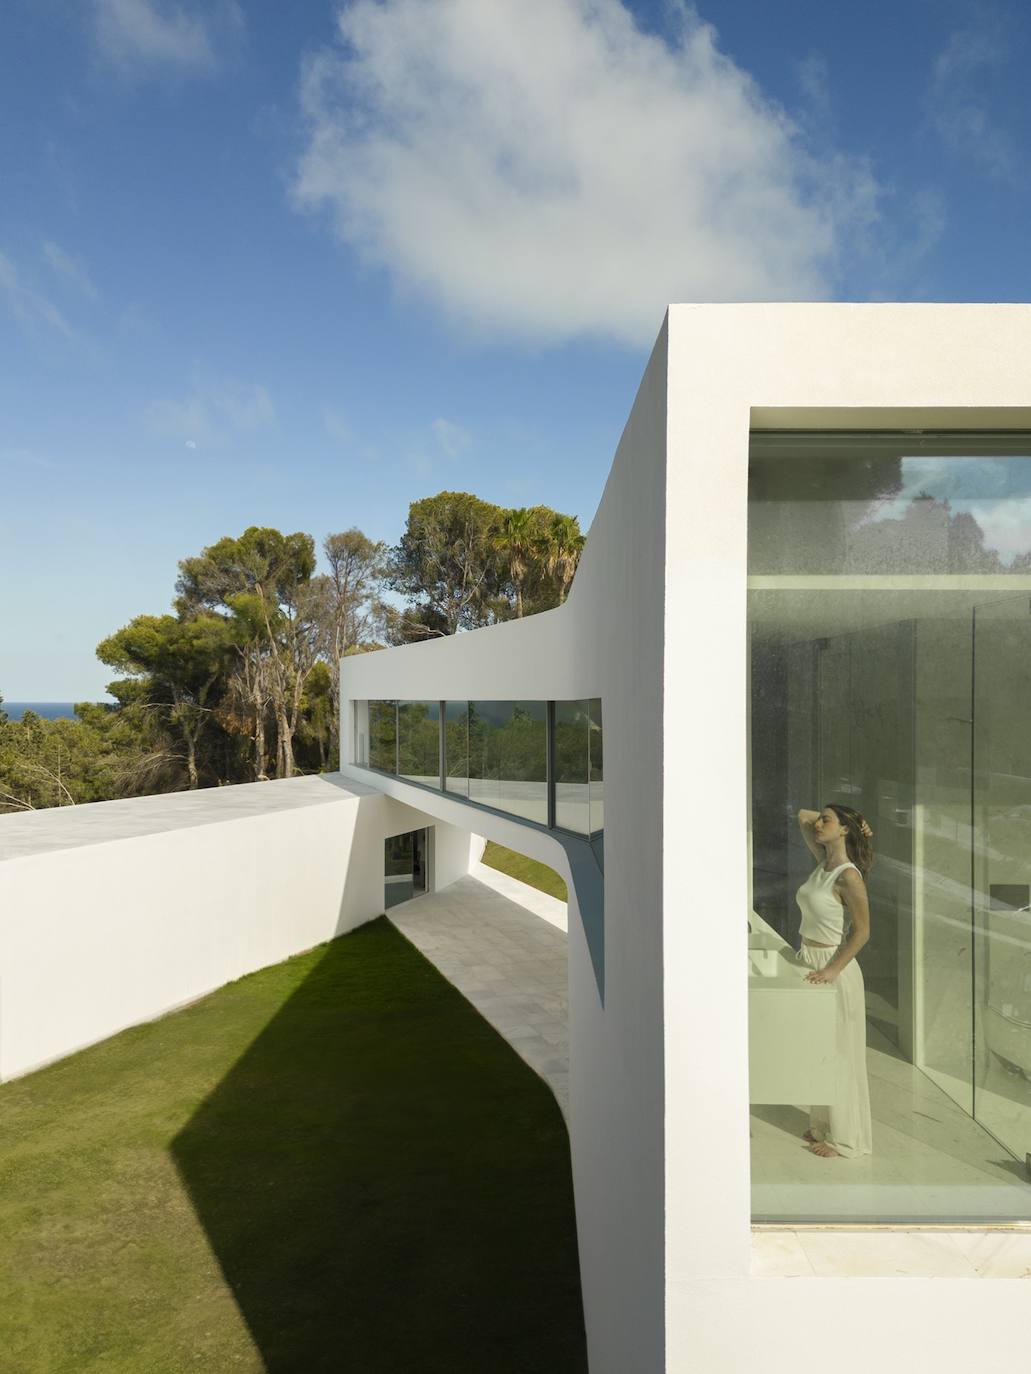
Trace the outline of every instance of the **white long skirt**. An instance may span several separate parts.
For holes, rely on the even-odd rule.
[[[810,1130],[816,1140],[826,1142],[845,1158],[855,1158],[872,1153],[872,1126],[866,1058],[866,1020],[864,979],[858,963],[853,958],[834,981],[837,1009],[836,1104],[828,1106],[813,1104],[810,1108]],[[799,961],[815,969],[823,968],[838,952],[836,948],[811,946],[803,943],[798,954]]]

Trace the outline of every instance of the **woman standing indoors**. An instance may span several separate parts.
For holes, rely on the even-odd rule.
[[[825,1158],[854,1158],[872,1153],[872,1131],[866,1059],[866,1021],[864,980],[855,956],[869,941],[870,921],[865,876],[873,863],[872,830],[862,815],[849,807],[829,803],[820,812],[801,810],[798,818],[804,842],[820,863],[796,894],[802,914],[800,960],[809,967],[808,983],[835,985],[837,1012],[836,1102],[830,1106],[811,1106],[809,1128],[804,1135],[813,1154]]]

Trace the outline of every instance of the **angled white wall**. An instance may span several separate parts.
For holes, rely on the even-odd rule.
[[[379,790],[326,775],[0,816],[0,1081],[17,1076],[195,999],[240,976],[310,948],[384,912],[383,839],[434,822],[433,818],[386,798]],[[434,849],[437,887],[469,871],[471,837],[468,831],[437,824]]]
[[[751,1368],[786,1374],[808,1358],[832,1359],[838,1374],[909,1370],[933,1355],[946,1374],[1007,1367],[1026,1341],[1026,1295],[1016,1281],[895,1278],[889,1239],[881,1278],[778,1281],[752,1274],[745,931],[748,900],[746,701],[747,468],[749,428],[1031,429],[1031,306],[843,305],[671,306],[619,448],[568,604],[558,611],[440,641],[343,660],[343,759],[352,759],[348,702],[367,699],[602,699],[605,740],[605,978],[600,997],[572,893],[569,946],[571,1141],[591,1374],[658,1374],[659,1370],[728,1374]],[[569,873],[564,849],[546,833],[477,811],[475,829]],[[463,804],[345,765],[344,771],[460,826]]]
[[[661,796],[661,732],[666,420],[666,336],[663,328],[623,435],[570,597],[560,609],[451,638],[342,659],[342,759],[354,759],[349,703],[377,699],[481,700],[602,698],[605,784],[604,972],[602,997],[574,886],[570,880],[569,967],[571,1109],[570,1132],[588,1343],[593,1374],[647,1374],[662,1368],[663,1330]],[[458,825],[474,823],[478,832],[541,860],[574,880],[563,846],[548,834],[344,763],[341,771]]]

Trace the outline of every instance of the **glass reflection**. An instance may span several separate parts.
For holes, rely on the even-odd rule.
[[[603,743],[602,714],[602,699],[592,699],[589,703],[589,774],[590,814],[589,829],[592,834],[602,831],[604,827]]]
[[[397,773],[397,701],[369,701],[368,706],[369,732],[369,764],[372,768],[393,774]]]
[[[749,499],[751,898],[749,941],[750,1069],[754,1216],[773,1221],[1027,1220],[1031,1215],[1031,1191],[1023,1165],[1031,1137],[1031,738],[1026,722],[1026,685],[1031,676],[1031,442],[1028,436],[809,435],[753,436]],[[799,1145],[809,1109],[831,1105],[837,1050],[833,1028],[802,1034],[787,1013],[794,998],[801,1018],[816,1016],[819,991],[798,984],[799,911],[795,893],[815,867],[796,818],[831,803],[856,808],[872,825],[876,858],[867,878],[871,941],[860,951],[874,1150],[860,1169],[847,1158],[816,1167]],[[816,1084],[821,1063],[832,1074],[807,1096],[806,1075]]]
[[[749,477],[749,572],[753,574],[934,575],[1020,573],[1031,569],[1031,472],[1026,436],[772,435],[753,435]]]
[[[1027,700],[1013,685],[1031,682],[1031,619],[1027,598],[1019,597],[976,609],[973,635],[975,879],[973,954],[976,1052],[974,1058],[974,1115],[1019,1160],[1031,1149],[1031,826],[1031,731],[1028,727]]]
[[[398,703],[397,724],[398,748],[398,774],[408,780],[439,788],[440,772],[440,703],[436,701],[402,701]]]
[[[495,702],[454,702],[443,702],[444,790],[540,824],[548,825],[548,702],[539,701]],[[437,701],[369,701],[355,703],[356,762],[363,763],[362,750],[367,739],[367,766],[439,790],[441,777],[441,704]],[[604,825],[601,700],[554,702],[554,761],[555,825],[578,834],[597,835]]]
[[[534,701],[496,702],[471,702],[468,710],[469,746],[469,796],[471,800],[547,825],[548,818],[547,793],[547,736],[546,703]]]
[[[457,702],[447,701],[445,705],[445,776],[446,790],[468,798],[469,792],[469,732],[468,701]]]
[[[557,826],[582,834],[590,834],[590,702],[583,701],[556,701],[554,711],[555,819]]]

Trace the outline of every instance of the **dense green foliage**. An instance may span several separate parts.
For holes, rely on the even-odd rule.
[[[183,1371],[417,1371],[421,1374],[580,1374],[586,1367],[568,1138],[552,1092],[460,994],[383,918],[319,948],[230,984],[181,1012],[135,1028],[0,1089],[0,1236],[0,1369],[27,1374],[179,1374]]]
[[[326,536],[321,549],[327,572],[319,573],[313,537],[252,526],[237,537],[226,537],[179,563],[172,614],[141,614],[102,641],[96,654],[120,675],[107,686],[117,706],[77,705],[75,720],[5,719],[0,698],[0,812],[326,771],[337,766],[341,658],[396,643],[445,634],[551,608],[565,601],[584,542],[576,520],[544,507],[507,511],[467,493],[443,492],[411,504],[404,534],[394,549],[354,529]],[[402,741],[407,771],[418,772],[436,724],[425,719]]]

